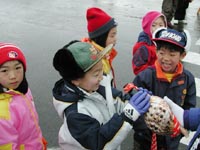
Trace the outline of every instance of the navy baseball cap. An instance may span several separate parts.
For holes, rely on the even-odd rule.
[[[162,30],[157,30],[157,33],[156,30],[153,37],[153,41],[163,41],[171,43],[176,45],[184,49],[185,49],[186,44],[187,40],[187,38],[185,34],[177,31],[178,30],[170,29],[160,29]]]

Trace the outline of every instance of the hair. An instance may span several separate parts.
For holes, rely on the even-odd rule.
[[[94,38],[91,38],[91,40],[92,40],[96,43],[102,47],[106,47],[106,41],[108,37],[108,35],[110,31],[110,30],[118,25],[114,25],[112,28],[106,32],[99,36]]]
[[[161,48],[165,48],[170,50],[171,52],[176,51],[176,52],[180,52],[180,54],[183,54],[185,51],[185,49],[181,47],[171,43],[163,41],[156,41],[157,49],[158,52]]]
[[[77,64],[72,54],[68,49],[68,47],[72,44],[76,42],[81,42],[77,40],[74,40],[69,43],[62,48],[57,51],[53,59],[53,65],[56,70],[57,70],[64,80],[70,82],[71,84],[71,81],[76,79],[83,78],[85,74],[84,70]]]

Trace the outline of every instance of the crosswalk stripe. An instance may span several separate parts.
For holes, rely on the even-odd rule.
[[[185,62],[193,64],[200,65],[200,54],[193,52],[188,52],[186,56],[183,60]],[[195,78],[196,85],[197,95],[199,98],[200,96],[200,89],[199,91],[200,87],[200,79],[199,78]]]
[[[190,132],[189,135],[189,137],[183,137],[180,141],[180,143],[187,145],[189,145],[189,143],[194,135],[195,134],[195,130],[194,132]]]
[[[195,78],[196,88],[197,95],[196,93],[197,97],[200,97],[200,79],[199,78]]]
[[[200,54],[193,52],[188,52],[186,56],[183,60],[185,62],[186,62],[193,64],[200,65]]]
[[[196,45],[200,45],[200,40],[199,38],[196,42]]]

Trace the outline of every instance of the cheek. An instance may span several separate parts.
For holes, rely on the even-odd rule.
[[[115,39],[117,39],[113,37],[113,38],[108,37],[106,41],[106,46],[108,46],[110,44],[115,44]]]

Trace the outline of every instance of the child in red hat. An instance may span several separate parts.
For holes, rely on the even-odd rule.
[[[101,50],[110,44],[111,44],[115,45],[116,43],[117,37],[116,39],[117,31],[117,24],[113,18],[101,9],[96,7],[91,7],[93,8],[88,8],[86,13],[87,25],[88,32],[89,38],[83,38],[82,41],[91,43],[94,47],[100,50]],[[106,55],[106,57],[102,60],[104,73],[107,76],[103,76],[108,78],[105,79],[110,83],[111,83],[111,86],[116,87],[114,76],[114,71],[112,66],[112,62],[115,57],[116,57],[117,53],[117,51],[113,48],[110,52],[110,53]],[[103,82],[105,81],[104,79]]]
[[[46,150],[46,144],[45,146],[46,141],[43,139],[41,130],[39,124],[38,120],[38,116],[33,102],[33,98],[26,79],[25,74],[27,68],[26,65],[26,61],[24,56],[20,49],[13,44],[9,44],[1,43],[0,46],[0,132],[1,130],[0,139],[0,149],[7,149],[11,150],[22,149],[26,150],[30,149],[39,150]]]

